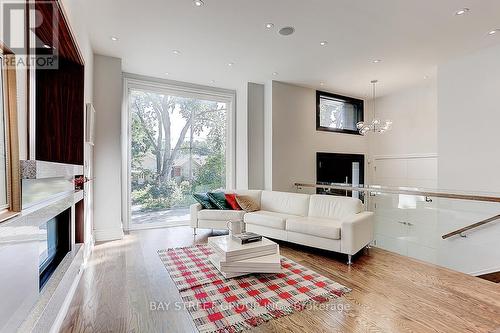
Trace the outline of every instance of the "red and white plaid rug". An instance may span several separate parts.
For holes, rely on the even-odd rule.
[[[269,320],[291,314],[295,311],[300,311],[313,302],[322,303],[334,298],[340,297],[350,289],[306,268],[291,260],[282,256],[282,273],[272,274],[256,274],[230,279],[225,279],[209,260],[207,256],[213,253],[208,245],[198,245],[197,246],[157,251],[161,259],[178,289],[185,307],[191,315],[197,328],[201,332],[216,332],[233,333],[257,326]]]

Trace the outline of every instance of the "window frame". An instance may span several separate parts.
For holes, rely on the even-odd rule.
[[[333,132],[340,133],[357,135],[361,135],[358,130],[344,129],[338,129],[322,126],[320,125],[321,99],[324,98],[343,102],[351,104],[355,106],[355,111],[357,114],[358,122],[364,121],[364,100],[332,93],[316,90],[316,130],[319,131]]]
[[[4,57],[3,50],[0,49],[0,102],[2,105],[2,109],[0,109],[0,117],[3,117],[4,144],[5,154],[5,186],[6,204],[0,204],[0,212],[8,211],[10,209],[11,193],[10,194],[11,182],[9,172],[9,159],[10,154],[8,132],[8,99],[6,98],[6,94],[8,87],[7,85],[4,64]]]
[[[18,130],[17,125],[17,85],[16,74],[17,68],[9,64],[16,64],[15,54],[12,52],[0,41],[0,61],[3,63],[0,69],[2,76],[2,90],[1,88],[2,98],[5,136],[6,174],[6,182],[7,204],[0,207],[0,223],[17,215],[21,212],[21,189]]]
[[[191,97],[211,100],[216,99],[225,102],[227,107],[226,127],[227,125],[226,150],[226,189],[236,188],[236,91],[183,82],[161,79],[129,73],[123,73],[122,116],[122,133],[127,133],[122,138],[122,193],[126,193],[122,197],[122,221],[124,230],[134,230],[143,228],[134,228],[131,222],[131,158],[130,154],[131,140],[131,115],[129,105],[129,94],[131,90],[140,90],[158,93],[170,94],[182,97]],[[151,228],[157,227],[153,225]]]

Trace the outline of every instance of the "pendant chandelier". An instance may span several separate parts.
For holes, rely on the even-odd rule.
[[[383,133],[387,131],[391,128],[392,121],[388,120],[382,121],[376,117],[375,98],[376,96],[375,91],[375,87],[378,80],[373,80],[371,81],[373,88],[373,96],[372,100],[373,108],[373,120],[370,122],[364,122],[362,121],[357,123],[357,128],[361,135],[365,135],[370,132],[377,133]]]

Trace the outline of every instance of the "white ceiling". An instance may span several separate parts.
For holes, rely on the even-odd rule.
[[[204,7],[196,8],[191,0],[85,0],[85,15],[95,53],[123,58],[123,70],[127,72],[233,89],[240,87],[246,82],[263,82],[273,79],[363,97],[370,92],[370,79],[379,78],[379,90],[383,94],[413,83],[432,73],[437,64],[459,55],[500,43],[500,33],[488,37],[488,31],[500,27],[500,1],[496,0],[231,0],[205,0]],[[295,27],[296,33],[286,38],[277,34],[278,28],[289,25]],[[455,16],[454,12],[463,7],[471,8],[465,16]],[[275,24],[274,30],[266,30],[265,25],[268,21]],[[323,40],[329,41],[325,48],[318,44]],[[112,35],[120,38],[116,43],[110,39]],[[382,59],[381,63],[373,64],[373,59]],[[171,50],[180,50],[180,55],[173,54]]]

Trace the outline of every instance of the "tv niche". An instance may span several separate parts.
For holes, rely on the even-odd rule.
[[[362,154],[351,154],[337,153],[317,152],[316,175],[316,184],[319,185],[346,184],[355,186],[364,185],[364,168],[365,156]],[[363,196],[361,192],[353,191],[317,188],[317,194],[326,194],[344,196],[351,196],[363,200]]]

